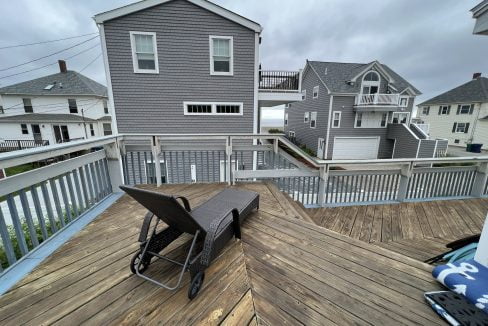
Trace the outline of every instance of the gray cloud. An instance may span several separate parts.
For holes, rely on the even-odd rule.
[[[418,100],[423,100],[468,81],[474,72],[488,73],[488,38],[471,35],[474,22],[469,12],[480,0],[459,1],[455,0],[402,0],[390,1],[370,0],[366,1],[350,0],[305,0],[301,1],[285,0],[248,0],[244,1],[226,0],[216,0],[216,3],[258,22],[264,27],[261,60],[263,68],[290,70],[302,68],[306,59],[329,61],[360,62],[369,62],[376,59],[387,64],[411,82],[424,93]],[[41,0],[37,1],[17,0],[2,3],[3,18],[0,22],[0,47],[4,46],[65,37],[98,31],[92,18],[94,14],[133,2],[129,0],[113,0],[109,1]],[[39,57],[79,42],[79,39],[56,43],[15,49],[0,50],[0,69]],[[88,47],[90,43],[57,56],[45,59],[35,63],[0,73],[0,77],[7,74],[35,68],[68,56]],[[68,61],[69,68],[80,70],[101,52],[98,47]],[[34,72],[0,80],[0,86],[56,72],[56,65]],[[102,59],[98,60],[82,72],[98,81],[105,83]]]

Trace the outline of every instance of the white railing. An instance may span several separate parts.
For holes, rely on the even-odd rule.
[[[281,135],[225,134],[147,135],[133,134],[105,137],[93,140],[86,140],[0,154],[0,168],[4,168],[61,157],[61,161],[41,168],[0,180],[0,272],[20,259],[114,191],[122,184],[204,183],[225,182],[229,184],[242,182],[271,181],[292,198],[310,206],[334,206],[457,198],[471,198],[488,196],[488,157],[454,157],[419,159],[353,160],[321,160],[308,155]]]
[[[414,123],[415,126],[421,130],[427,135],[429,135],[430,131],[430,124],[420,124]]]
[[[357,96],[356,101],[356,105],[394,105],[398,106],[399,104],[399,94],[381,94],[378,93],[374,94],[364,94]]]

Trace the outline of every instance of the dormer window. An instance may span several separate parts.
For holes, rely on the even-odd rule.
[[[364,76],[362,82],[362,94],[375,94],[379,92],[380,82],[380,78],[379,74],[375,71],[368,71]]]

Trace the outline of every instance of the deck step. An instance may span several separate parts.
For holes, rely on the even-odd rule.
[[[301,220],[311,223],[315,223],[306,211],[306,209],[299,203],[295,201],[289,196],[279,190],[274,183],[270,182],[266,182],[266,184],[269,189],[278,201],[284,205],[287,209],[289,215]]]

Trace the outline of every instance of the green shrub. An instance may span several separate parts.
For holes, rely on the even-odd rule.
[[[305,147],[307,146],[303,144],[299,146],[301,147],[300,148],[306,153],[311,156],[315,157],[316,155],[315,151],[312,150],[307,147]]]
[[[283,133],[283,130],[276,128],[272,128],[268,130],[268,133],[273,134]]]

